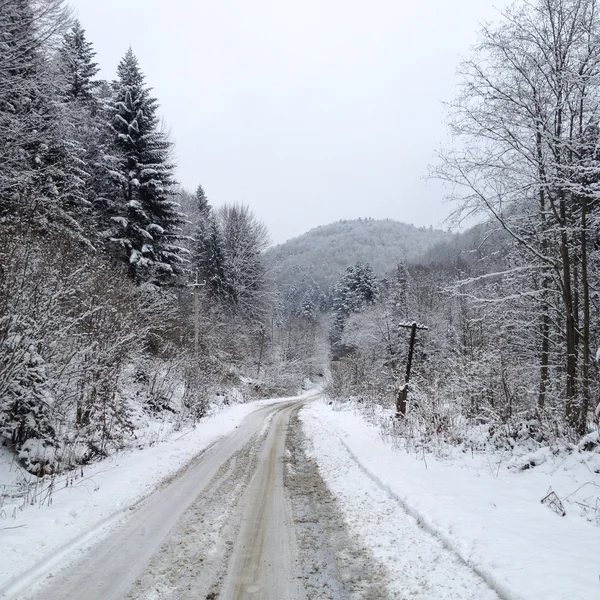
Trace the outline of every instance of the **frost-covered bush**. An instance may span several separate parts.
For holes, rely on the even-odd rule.
[[[73,460],[77,463],[108,454],[111,448],[118,447],[131,432],[128,403],[119,392],[119,375],[123,366],[139,348],[139,334],[143,335],[143,323],[139,315],[135,290],[118,272],[86,253],[68,239],[54,238],[41,239],[15,234],[4,239],[0,250],[2,267],[0,274],[0,434],[16,451],[27,468],[35,473],[64,468]]]

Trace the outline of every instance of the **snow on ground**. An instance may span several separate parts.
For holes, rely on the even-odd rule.
[[[486,463],[481,456],[464,454],[462,458],[442,461],[429,457],[418,457],[392,448],[382,440],[378,428],[368,423],[349,406],[336,411],[322,400],[310,404],[300,414],[323,478],[341,502],[349,526],[372,551],[374,556],[389,572],[393,592],[399,597],[430,599],[489,598],[489,591],[474,586],[458,564],[450,567],[441,545],[433,544],[431,533],[507,600],[597,600],[600,596],[600,528],[582,519],[572,504],[567,505],[567,515],[562,518],[540,502],[550,486],[563,498],[576,489],[584,477],[591,483],[599,477],[580,461],[566,459],[550,468],[521,471],[506,469],[508,465]],[[415,534],[415,517],[424,529]]]
[[[58,479],[48,507],[48,492],[38,489],[34,505],[27,504],[24,498],[4,496],[0,499],[0,525],[2,549],[0,556],[0,593],[13,580],[20,577],[39,563],[51,558],[60,562],[64,553],[80,543],[86,543],[101,535],[137,502],[152,492],[159,484],[182,468],[200,452],[237,427],[248,414],[260,407],[281,401],[274,399],[230,406],[193,427],[176,432],[164,424],[154,428],[162,430],[151,437],[157,440],[152,446],[124,452],[83,468],[83,475],[69,481],[64,477]],[[3,450],[0,456],[0,491],[11,483],[13,492],[19,480],[19,470],[7,451]]]

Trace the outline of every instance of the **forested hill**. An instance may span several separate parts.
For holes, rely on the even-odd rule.
[[[337,281],[340,275],[348,266],[361,262],[370,264],[376,273],[382,275],[394,269],[399,260],[405,259],[408,263],[416,259],[437,243],[450,238],[450,234],[431,228],[418,227],[393,220],[357,219],[359,220],[343,220],[313,229],[298,237],[288,241],[269,250],[266,255],[267,261],[271,266],[273,275],[281,290],[304,279],[312,280],[321,290],[326,291]]]

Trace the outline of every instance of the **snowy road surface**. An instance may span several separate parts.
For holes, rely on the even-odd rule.
[[[346,472],[355,491],[346,508],[334,488],[328,488],[320,472],[323,457],[315,456],[315,443],[306,437],[297,414],[306,400],[296,399],[260,407],[248,415],[232,433],[222,438],[159,489],[131,509],[130,513],[102,540],[76,551],[80,558],[61,561],[68,566],[48,575],[35,587],[8,590],[3,597],[33,600],[192,600],[311,600],[330,599],[375,600],[412,598],[418,600],[458,599],[497,600],[497,596],[466,566],[404,514],[401,508],[372,488],[372,482],[358,471],[352,461],[332,467],[343,478]],[[367,544],[350,517],[353,503],[365,514],[365,524],[375,541]],[[382,555],[391,552],[405,555],[403,574],[399,577]],[[398,534],[388,547],[379,533],[383,523],[388,540],[394,532]]]
[[[260,454],[255,474],[243,496],[243,508],[241,529],[236,542],[231,562],[221,595],[225,598],[239,599],[249,597],[287,598],[294,600],[302,598],[294,561],[297,556],[291,507],[284,489],[283,462],[286,433],[292,407],[278,412],[275,416]]]
[[[259,482],[265,478],[269,485],[276,481],[285,439],[285,425],[292,411],[300,405],[297,401],[264,407],[250,414],[235,431],[202,454],[185,472],[151,496],[135,509],[123,525],[86,553],[78,563],[50,578],[36,595],[30,597],[61,600],[107,600],[128,597],[144,598],[181,597],[210,597],[212,586],[219,594],[219,567],[229,559],[230,548],[219,540],[218,520],[223,517],[236,520],[237,505],[240,501],[245,520],[251,519],[252,511],[259,513],[264,498],[257,494]],[[241,598],[243,593],[259,588],[269,579],[269,572],[284,569],[289,573],[294,572],[283,563],[287,559],[271,541],[273,529],[264,517],[260,523],[250,528],[242,522],[232,561],[232,573],[237,570],[247,583],[241,591],[239,584],[226,583],[231,594],[219,597]],[[184,547],[169,548],[187,530],[190,525],[207,524],[198,540],[184,539]],[[276,484],[266,490],[271,505],[285,511],[283,494]],[[262,545],[261,556],[254,558],[243,550],[258,542]],[[184,564],[186,552],[197,559],[196,563]],[[247,574],[255,566],[256,578],[249,580]],[[293,588],[292,582],[278,581],[278,585]],[[294,599],[285,589],[278,597]],[[274,421],[265,439],[266,426],[273,417]],[[204,596],[197,595],[204,588],[208,588]],[[162,564],[166,555],[170,564]],[[268,597],[261,593],[252,597]],[[235,530],[238,526],[233,523],[229,526]],[[180,590],[183,581],[187,590]]]

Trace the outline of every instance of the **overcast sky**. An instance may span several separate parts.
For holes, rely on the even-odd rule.
[[[442,102],[455,96],[457,64],[475,41],[479,22],[498,17],[493,7],[506,4],[498,0],[70,0],[96,50],[103,77],[113,79],[118,62],[130,44],[161,106],[161,112],[176,144],[179,181],[191,191],[201,182],[212,205],[244,201],[268,225],[273,241],[279,243],[324,223],[361,217],[392,218],[417,225],[441,225],[451,207],[442,201],[442,185],[422,180],[446,134]]]

